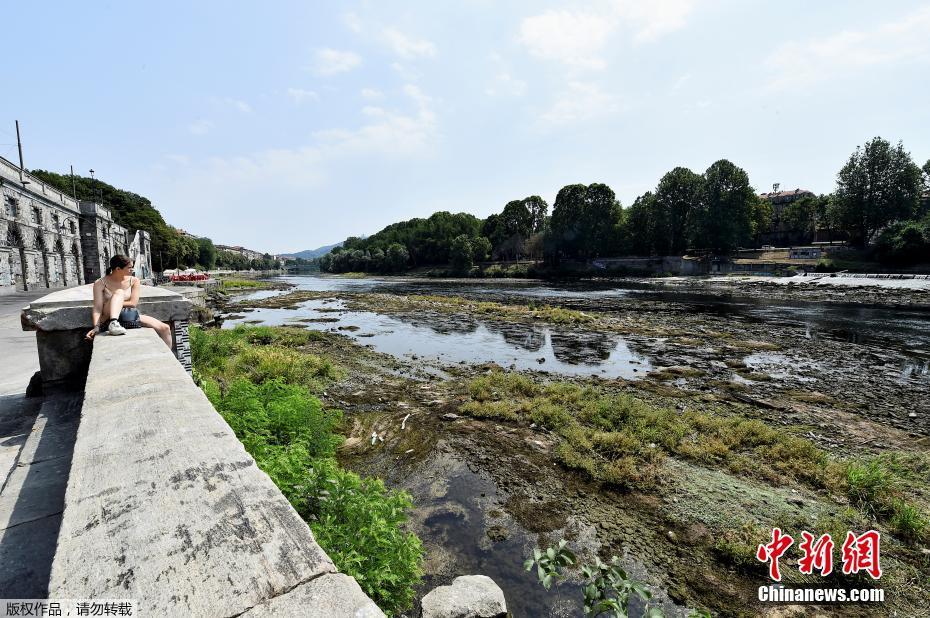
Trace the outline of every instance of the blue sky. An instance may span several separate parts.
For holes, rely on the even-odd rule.
[[[612,0],[568,2],[465,0],[457,2],[269,2],[52,2],[8,4],[4,9],[6,60],[0,110],[0,155],[15,161],[14,119],[22,123],[26,167],[85,173],[92,167],[106,181],[150,197],[169,223],[220,242],[274,252],[296,251],[374,232],[388,223],[441,210],[466,211],[482,217],[500,210],[507,201],[539,193],[550,203],[564,184],[606,182],[626,206],[677,164],[701,171],[721,157],[746,168],[756,189],[805,187],[821,193],[833,190],[836,173],[855,146],[876,135],[903,143],[920,164],[930,158],[930,8],[926,2],[674,0],[647,2]]]

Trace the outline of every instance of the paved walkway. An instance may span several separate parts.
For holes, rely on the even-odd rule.
[[[35,291],[0,296],[0,353],[3,369],[0,373],[0,598],[46,598],[51,561],[55,553],[71,459],[83,396],[79,393],[27,398],[25,392],[31,378],[39,366],[34,332],[22,331],[19,315],[22,308],[49,291]]]
[[[39,365],[34,332],[21,330],[20,311],[32,301],[44,295],[49,291],[34,291],[4,295],[0,295],[0,356],[4,368],[0,374],[0,397],[8,395],[24,393],[31,377],[39,369]]]

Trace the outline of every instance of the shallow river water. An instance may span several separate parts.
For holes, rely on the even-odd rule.
[[[661,310],[743,322],[791,334],[795,341],[849,342],[880,357],[882,370],[891,380],[930,382],[930,312],[925,310],[838,303],[805,303],[742,297],[726,293],[684,291],[642,282],[557,284],[522,281],[458,281],[297,276],[283,278],[298,290],[367,293],[450,295],[507,303],[538,302],[586,311],[619,312],[641,300],[639,311]],[[638,379],[668,359],[651,358],[649,348],[614,333],[587,331],[580,327],[517,323],[429,313],[394,315],[348,309],[342,299],[305,300],[295,309],[258,308],[224,322],[224,329],[242,323],[297,326],[342,333],[377,351],[417,363],[426,371],[441,375],[445,365],[491,363],[522,370],[545,371],[568,376]],[[579,616],[579,585],[568,582],[547,594],[521,564],[539,536],[513,520],[504,505],[509,492],[494,483],[494,467],[520,465],[498,461],[495,455],[474,457],[481,449],[463,447],[463,441],[480,439],[439,432],[436,445],[427,457],[401,472],[383,469],[383,460],[362,455],[358,465],[413,493],[416,505],[412,525],[430,549],[430,559],[452,564],[456,574],[485,573],[503,587],[513,616]],[[759,351],[745,354],[742,361],[753,370],[767,373],[775,380],[805,384],[819,373],[788,352]],[[623,564],[637,578],[657,582],[640,556],[623,555]],[[688,614],[686,609],[672,602],[663,588],[655,586],[661,604],[669,616]],[[421,592],[448,581],[452,574],[430,572],[429,564]],[[589,524],[577,523],[573,534],[597,540],[598,533]],[[245,294],[233,300],[263,299],[287,292],[262,291]],[[492,531],[507,528],[508,535],[492,540]]]
[[[450,295],[503,302],[537,300],[554,305],[608,312],[621,310],[632,298],[679,305],[689,312],[712,314],[778,328],[801,328],[809,340],[828,339],[849,342],[880,350],[894,350],[904,358],[898,369],[905,376],[930,376],[930,314],[927,310],[831,303],[772,302],[729,295],[677,291],[638,282],[557,284],[504,280],[460,281],[293,276],[282,278],[298,290]],[[303,325],[311,329],[341,331],[378,351],[400,357],[430,359],[442,364],[491,362],[522,370],[543,370],[564,375],[636,378],[652,369],[650,357],[635,350],[622,336],[606,333],[587,333],[576,328],[503,323],[478,319],[450,321],[439,316],[397,317],[362,311],[349,311],[338,301],[313,300],[302,303],[298,310],[258,309],[243,317],[225,322],[228,328],[238,323],[258,321],[271,325]],[[238,299],[259,299],[283,293],[264,291],[243,295]]]

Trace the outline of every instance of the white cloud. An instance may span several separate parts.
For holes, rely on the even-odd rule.
[[[901,19],[883,24],[866,31],[844,31],[831,35],[802,42],[790,41],[781,45],[767,58],[767,66],[773,70],[773,78],[766,87],[771,90],[812,84],[838,76],[855,74],[861,77],[861,71],[909,61],[930,62],[930,7],[926,7],[912,13]]]
[[[519,97],[526,93],[527,83],[523,80],[518,78],[513,75],[509,63],[499,54],[492,51],[489,55],[489,59],[492,65],[491,70],[494,74],[489,85],[485,88],[485,93],[489,96],[495,97],[500,96],[508,96]]]
[[[438,135],[436,115],[432,108],[433,100],[415,85],[407,84],[402,90],[414,104],[416,109],[413,113],[403,113],[372,106],[364,107],[362,112],[371,122],[353,130],[333,129],[318,132],[314,135],[320,142],[320,146],[328,155],[383,154],[392,156],[418,154],[427,151]]]
[[[189,132],[195,135],[205,135],[212,129],[214,125],[211,121],[204,119],[200,119],[189,125],[188,128]]]
[[[300,105],[306,102],[319,101],[319,96],[316,92],[299,88],[288,88],[287,91],[288,96],[293,100],[295,104]]]
[[[383,99],[384,95],[382,91],[376,89],[368,88],[364,88],[360,91],[360,95],[364,98],[370,100],[379,100]]]
[[[397,62],[390,64],[390,68],[394,71],[405,81],[411,82],[419,80],[421,76],[420,72],[414,69],[408,65]]]
[[[351,31],[357,34],[362,33],[364,28],[358,14],[354,12],[347,12],[342,15],[342,19],[347,28]]]
[[[565,11],[550,10],[538,15],[522,20],[518,39],[528,50],[532,54],[542,59],[557,61],[573,67],[587,69],[602,69],[606,67],[606,62],[602,55],[607,39],[614,27],[611,16]]]
[[[414,39],[393,28],[385,28],[382,33],[383,38],[392,51],[400,57],[408,60],[423,57],[432,57],[436,55],[436,49],[433,43],[424,39]]]
[[[358,54],[348,51],[341,51],[329,48],[317,50],[315,57],[315,61],[313,69],[318,75],[327,76],[349,71],[357,67],[361,64],[361,58]]]
[[[686,25],[688,17],[694,9],[695,0],[669,0],[653,1],[631,0],[616,0],[615,9],[618,16],[621,20],[628,23],[635,31],[633,43],[642,43],[652,41],[664,35],[680,29]]]
[[[251,105],[244,101],[227,97],[227,98],[222,99],[221,103],[226,106],[232,107],[238,111],[244,113],[250,113],[253,111]]]
[[[543,126],[551,126],[578,123],[600,118],[622,110],[622,102],[619,96],[604,91],[597,83],[589,82],[571,81],[565,90],[558,94],[552,106],[540,115],[538,119]]]
[[[667,0],[648,2],[644,0],[614,0],[607,4],[596,5],[587,10],[578,11],[560,10],[549,10],[537,15],[525,18],[521,23],[518,41],[526,47],[530,53],[542,59],[559,62],[575,69],[600,70],[607,67],[605,55],[608,42],[620,32],[630,31],[634,45],[649,42],[684,27],[694,7],[696,0]]]
[[[527,87],[526,82],[516,78],[506,71],[501,71],[495,75],[491,85],[486,89],[486,93],[490,96],[513,96],[517,97],[525,94]]]

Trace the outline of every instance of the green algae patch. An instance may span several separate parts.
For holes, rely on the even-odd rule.
[[[564,382],[538,383],[520,374],[493,370],[468,382],[466,389],[469,398],[460,409],[473,417],[531,423],[555,432],[561,439],[556,451],[558,460],[568,468],[581,470],[593,479],[624,487],[644,489],[655,486],[663,476],[662,463],[666,455],[672,454],[708,466],[723,468],[734,474],[760,479],[775,484],[798,482],[821,488],[826,480],[827,455],[810,442],[757,420],[735,415],[726,415],[715,409],[707,411],[673,409],[654,405],[627,393],[615,392],[603,387]]]

